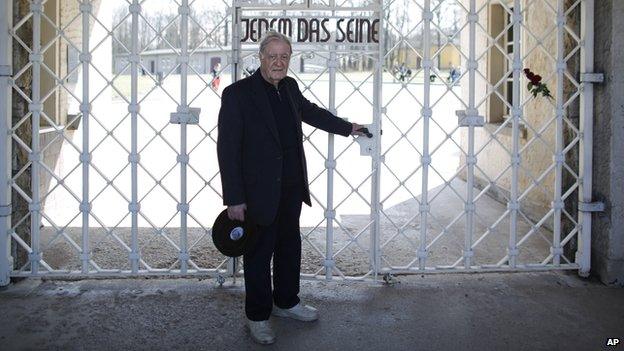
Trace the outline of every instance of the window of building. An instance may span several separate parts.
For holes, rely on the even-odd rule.
[[[493,46],[489,49],[487,66],[488,80],[492,87],[496,87],[495,92],[491,93],[488,99],[487,110],[487,119],[488,123],[500,123],[510,116],[510,107],[513,101],[513,73],[511,69],[513,61],[514,51],[514,29],[512,25],[513,7],[509,6],[505,7],[500,4],[491,4],[488,10],[488,30],[490,37],[497,40],[497,46]]]
[[[505,48],[507,55],[509,59],[505,60],[506,64],[506,71],[508,71],[512,65],[510,59],[512,59],[514,55],[514,29],[512,25],[510,25],[512,22],[512,13],[505,12],[506,15],[505,26],[508,27],[507,30],[505,42]],[[513,73],[509,73],[506,77],[505,82],[505,102],[508,104],[504,104],[504,108],[505,114],[502,116],[507,119],[510,115],[510,107],[513,103]],[[513,7],[510,7],[509,10],[513,12]]]

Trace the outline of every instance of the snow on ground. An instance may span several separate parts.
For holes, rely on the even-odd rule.
[[[139,226],[176,227],[180,225],[176,207],[180,197],[181,177],[176,158],[181,148],[181,126],[169,123],[169,114],[176,110],[179,94],[179,76],[173,75],[164,80],[162,87],[145,94],[156,84],[141,76],[141,116],[138,121],[137,146],[141,156],[138,174],[138,195],[142,205]],[[131,173],[127,152],[131,150],[131,122],[126,102],[115,93],[110,101],[95,101],[89,136],[92,153],[92,165],[89,180],[94,227],[99,222],[107,226],[130,226],[127,203],[131,196]],[[382,147],[386,165],[382,166],[381,189],[382,200],[392,193],[383,206],[389,208],[420,193],[421,171],[407,178],[420,164],[420,155],[414,148],[422,150],[423,124],[420,115],[423,92],[423,84],[408,84],[404,87],[386,76],[382,91],[387,114],[383,118]],[[223,206],[218,193],[221,189],[216,158],[216,125],[220,101],[218,96],[196,76],[189,79],[189,97],[192,106],[201,108],[200,124],[187,126],[187,149],[190,153],[187,183],[191,218],[188,225],[209,227]],[[360,147],[352,137],[335,136],[334,154],[338,156],[334,185],[334,205],[340,204],[337,215],[362,215],[370,213],[372,158],[360,155]],[[361,124],[372,124],[372,76],[360,73],[338,78],[336,92],[336,103],[339,116]],[[306,146],[309,174],[315,199],[325,206],[327,198],[327,178],[324,162],[328,152],[328,134],[306,126],[305,131],[310,136]],[[455,110],[462,108],[459,100],[450,91],[433,108],[434,123],[430,126],[430,149],[434,151],[450,131],[459,145],[459,135]],[[81,226],[80,217],[76,217],[79,201],[52,181],[45,208],[46,216],[59,226]],[[66,141],[62,149],[62,156],[55,172],[66,177],[64,184],[80,198],[82,178],[77,150]],[[457,145],[447,140],[432,157],[433,165],[441,175],[447,178],[453,175],[458,167],[460,150]],[[325,76],[312,83],[305,95],[312,101],[327,106],[329,83]],[[316,226],[323,218],[323,209],[316,203],[312,208],[305,207],[301,226]],[[431,91],[434,103],[448,90],[445,85],[433,84]],[[430,172],[429,188],[434,188],[444,182],[436,172]],[[314,78],[310,75],[299,75],[300,86],[303,90]],[[130,80],[123,76],[116,85],[122,93],[129,93],[129,89],[123,89]],[[83,137],[80,126],[71,139],[79,147]],[[399,183],[397,177],[408,182],[410,193],[404,189],[394,192]],[[227,75],[222,77],[221,91],[229,80]],[[360,195],[351,192],[351,187],[356,187]],[[114,181],[108,186],[104,177]],[[407,134],[407,139],[401,139],[401,133]]]

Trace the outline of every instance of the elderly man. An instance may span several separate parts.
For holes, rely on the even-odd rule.
[[[243,256],[246,295],[245,310],[251,335],[256,342],[268,345],[276,340],[268,320],[271,314],[303,321],[313,321],[319,318],[315,308],[302,304],[298,296],[300,280],[301,242],[299,223],[302,201],[311,206],[303,144],[302,121],[317,128],[343,136],[360,135],[362,126],[344,121],[307,100],[302,94],[295,80],[287,76],[292,49],[289,38],[270,29],[261,40],[259,55],[261,66],[253,75],[232,84],[223,91],[221,109],[219,114],[217,150],[222,182],[224,204],[227,208],[228,218],[243,221],[247,216],[258,225],[258,240],[255,247]],[[270,262],[273,257],[273,291],[271,287]]]

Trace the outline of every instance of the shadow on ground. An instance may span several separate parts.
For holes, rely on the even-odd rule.
[[[604,349],[607,338],[624,337],[624,290],[581,279],[571,273],[526,273],[458,274],[399,277],[400,283],[390,286],[367,282],[356,283],[303,281],[300,297],[319,308],[322,317],[318,322],[307,323],[271,318],[278,337],[277,343],[266,349],[285,350],[594,350]],[[244,290],[239,279],[235,285],[230,281],[220,288],[212,279],[138,279],[67,281],[29,279],[0,290],[0,309],[3,315],[0,327],[1,350],[37,349],[120,350],[140,349],[161,350],[238,350],[257,349],[244,328],[243,298]]]

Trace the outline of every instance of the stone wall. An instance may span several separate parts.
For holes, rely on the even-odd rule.
[[[595,85],[593,151],[593,200],[605,202],[605,212],[593,215],[592,226],[592,272],[597,274],[604,283],[624,286],[624,162],[622,156],[624,149],[624,99],[622,93],[624,89],[624,62],[621,57],[624,50],[624,40],[621,35],[624,31],[624,3],[620,0],[601,0],[595,2],[595,72],[605,72],[605,83]]]
[[[519,148],[521,152],[521,165],[518,188],[520,195],[539,179],[539,186],[530,191],[521,203],[521,210],[534,221],[541,219],[548,211],[554,198],[555,170],[550,170],[544,178],[539,178],[553,163],[556,142],[555,138],[556,124],[551,120],[556,114],[554,102],[542,97],[529,99],[529,94],[525,87],[525,81],[521,79],[521,101],[530,100],[524,105],[523,112],[524,125],[520,127]],[[489,194],[503,203],[509,196],[511,184],[510,152],[512,148],[512,133],[511,122],[503,126],[499,120],[493,123],[488,123],[482,128],[475,128],[475,150],[482,150],[477,157],[478,166],[482,171],[477,170],[475,175],[476,187],[483,188],[490,184]],[[521,35],[522,49],[521,56],[526,56],[522,65],[543,76],[554,96],[558,83],[556,73],[557,39],[555,25],[556,14],[544,2],[532,2],[523,19],[526,26],[531,29],[533,37],[524,30]],[[478,31],[476,43],[479,70],[485,74],[488,70],[488,55],[492,54],[492,49],[488,54],[482,55],[492,43],[483,31]],[[477,75],[476,89],[477,103],[489,92],[486,79]],[[577,119],[578,114],[576,102],[564,112],[571,121]],[[568,72],[578,79],[577,59],[574,58],[568,62]],[[572,11],[567,19],[567,23],[572,29],[578,27],[577,12]],[[488,102],[483,102],[478,109],[480,115],[485,116],[487,122],[491,122],[492,118],[488,114]],[[479,22],[483,28],[488,28],[488,10],[483,10],[479,15]],[[465,151],[468,147],[467,128],[462,128],[461,144]],[[564,42],[565,50],[568,54],[576,44],[569,37],[565,37]],[[572,91],[571,85],[564,77],[564,96],[569,97]],[[462,94],[466,102],[469,88],[466,80],[462,86]],[[462,47],[468,47],[468,35],[462,35]],[[537,43],[535,37],[543,39],[543,47],[534,49]],[[477,9],[487,5],[485,0],[478,0]],[[552,219],[543,224],[547,228],[552,228]],[[567,161],[572,168],[576,164],[574,155],[572,162]],[[465,157],[461,156],[460,166],[465,164]],[[550,5],[556,9],[556,1],[552,0]],[[538,134],[541,139],[531,140]],[[570,135],[569,131],[564,131],[564,135]],[[573,148],[569,154],[576,153]],[[490,137],[497,131],[495,138]],[[469,1],[463,1],[467,7]],[[465,171],[461,175],[465,180]]]
[[[16,190],[12,189],[11,197],[12,205],[11,226],[15,227],[15,231],[24,241],[29,242],[31,237],[30,227],[31,223],[28,204]],[[15,132],[26,145],[30,145],[32,140],[31,135],[31,120],[27,119],[17,127],[15,127],[28,112],[28,101],[13,89],[12,95],[11,110],[12,116],[12,125],[15,129]],[[28,162],[28,152],[14,140],[12,144],[11,166],[16,185],[27,193],[31,193],[31,175],[30,168],[25,169],[18,177],[18,173]],[[18,77],[14,75],[28,63],[29,57],[28,51],[23,47],[14,43],[13,47],[12,58],[14,81],[14,85],[23,92],[25,96],[30,96],[32,92],[32,71],[28,70]],[[30,7],[28,0],[21,0],[13,2],[13,24],[28,15]],[[11,247],[11,254],[15,267],[20,267],[29,261],[26,250],[18,250],[18,245],[13,239]],[[32,44],[32,23],[27,21],[15,32],[29,48]]]

